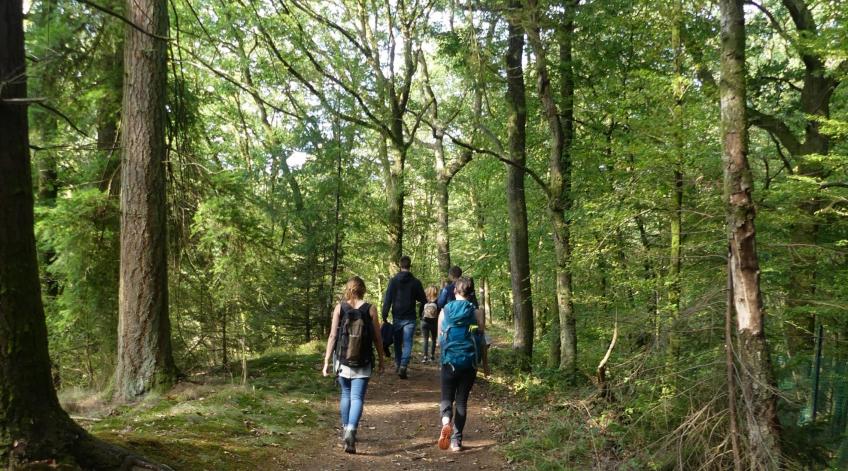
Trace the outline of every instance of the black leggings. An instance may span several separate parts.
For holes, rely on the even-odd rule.
[[[438,320],[434,318],[422,318],[422,327],[424,355],[428,355],[428,349],[430,358],[434,358],[436,344],[437,330],[436,325]]]
[[[477,370],[471,369],[455,371],[451,365],[442,365],[441,372],[441,417],[453,418],[454,430],[451,439],[462,440],[462,434],[467,418],[467,404],[469,395],[476,378]],[[453,408],[455,402],[455,414]]]

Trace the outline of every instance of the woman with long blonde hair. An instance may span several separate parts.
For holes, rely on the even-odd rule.
[[[379,318],[376,308],[363,300],[367,289],[364,282],[359,276],[353,276],[346,282],[343,298],[334,308],[322,372],[325,377],[330,374],[330,363],[332,358],[333,371],[337,376],[341,391],[339,408],[344,432],[345,452],[356,453],[355,443],[358,426],[363,409],[368,382],[372,374],[375,343],[378,356],[378,372],[382,373],[384,360]]]

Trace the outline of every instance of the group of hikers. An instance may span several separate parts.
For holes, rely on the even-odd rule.
[[[437,343],[440,348],[441,399],[440,404],[441,427],[437,444],[441,450],[462,451],[463,431],[467,417],[467,402],[479,368],[489,374],[487,351],[490,341],[485,332],[485,317],[478,304],[472,278],[462,276],[462,270],[456,265],[449,270],[447,284],[440,289],[434,285],[425,288],[411,272],[411,258],[404,256],[399,259],[399,271],[388,284],[379,317],[375,306],[365,301],[366,285],[359,276],[351,277],[346,283],[342,299],[334,308],[322,372],[324,376],[335,375],[341,388],[340,413],[345,453],[356,453],[356,436],[369,380],[373,372],[376,346],[377,371],[383,373],[384,358],[391,355],[390,346],[394,346],[395,373],[403,380],[407,379],[417,323],[420,318],[423,341],[422,363],[434,362]],[[390,311],[392,315],[392,324],[387,319]]]

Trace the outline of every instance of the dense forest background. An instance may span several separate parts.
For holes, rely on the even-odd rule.
[[[174,361],[184,375],[224,367],[273,349],[324,340],[340,284],[353,273],[366,279],[369,300],[379,301],[400,253],[412,256],[414,273],[425,283],[439,284],[453,263],[474,277],[491,324],[509,339],[492,360],[517,393],[543,397],[555,419],[536,424],[537,447],[551,451],[551,464],[594,453],[564,431],[576,427],[574,411],[556,405],[565,398],[592,396],[606,404],[598,415],[622,461],[635,468],[728,469],[732,464],[725,343],[728,237],[719,95],[722,82],[719,4],[697,0],[472,1],[446,0],[208,1],[164,0],[167,65],[164,93],[167,296]],[[781,430],[780,448],[788,467],[848,467],[848,87],[848,3],[843,1],[763,0],[744,3],[749,151],[764,322]],[[122,169],[127,33],[134,28],[127,6],[114,0],[34,1],[24,4],[29,96],[40,101],[29,110],[37,241],[54,385],[61,390],[115,391],[119,353]],[[732,375],[742,382],[751,373],[737,354]],[[743,429],[746,414],[760,409],[741,396],[738,408]]]

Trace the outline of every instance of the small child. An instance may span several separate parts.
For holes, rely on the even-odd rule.
[[[436,301],[438,296],[439,290],[435,285],[430,285],[425,290],[425,294],[428,302],[424,305],[421,330],[423,335],[423,350],[424,354],[422,363],[426,363],[430,361],[434,361],[437,331],[437,322],[439,311]]]

